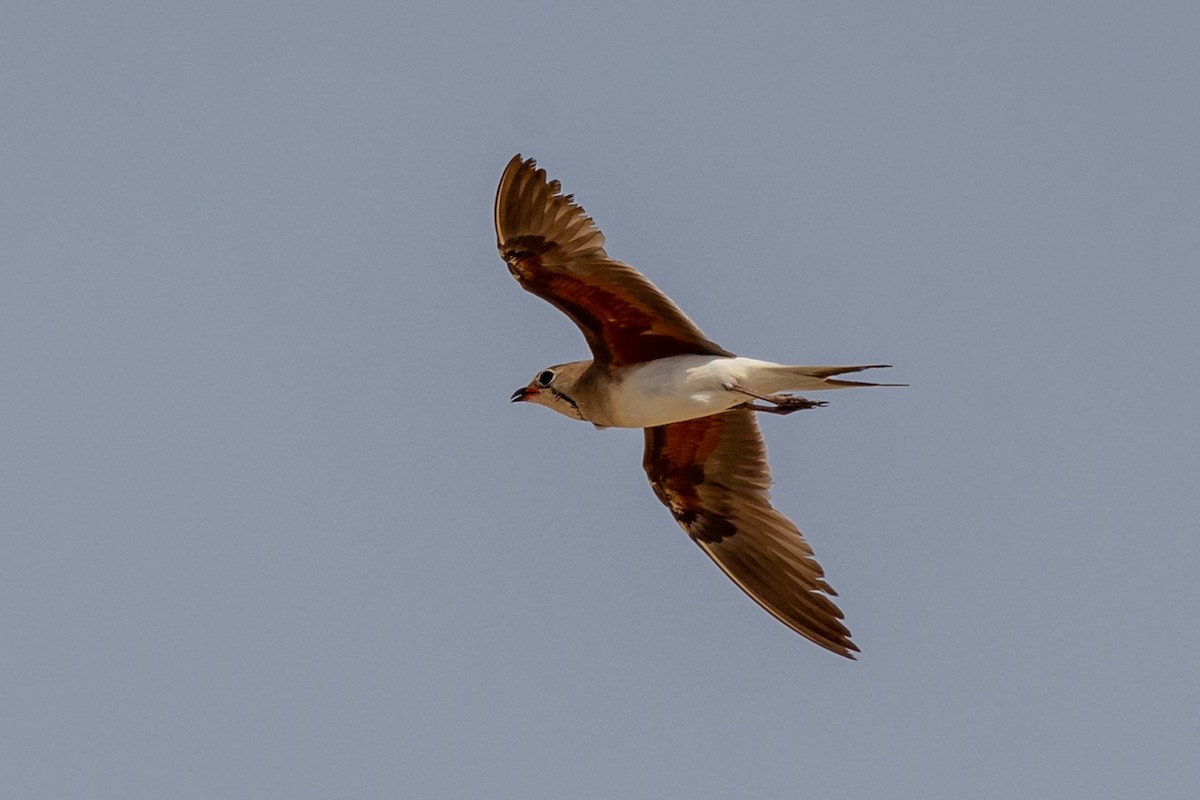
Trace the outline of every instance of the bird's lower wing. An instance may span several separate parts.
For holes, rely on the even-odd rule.
[[[858,650],[842,620],[844,615],[829,597],[837,594],[826,582],[811,549],[795,525],[771,506],[769,496],[770,477],[763,440],[752,410],[736,409],[716,415],[646,429],[644,465],[654,491],[685,531],[738,586],[767,611],[795,631],[832,652],[851,658]]]

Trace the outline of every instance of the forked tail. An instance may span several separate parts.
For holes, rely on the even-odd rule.
[[[840,366],[773,366],[766,369],[767,377],[766,383],[772,383],[767,391],[807,391],[879,386],[902,387],[908,384],[839,380],[832,377],[871,369],[888,368],[892,365],[880,364],[872,365]]]

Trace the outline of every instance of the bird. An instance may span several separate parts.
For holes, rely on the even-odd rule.
[[[836,376],[891,366],[884,364],[845,366],[792,366],[737,356],[709,339],[676,304],[636,269],[607,255],[604,236],[583,208],[531,158],[512,157],[500,178],[493,210],[499,253],[521,287],[555,306],[579,327],[593,358],[549,366],[511,395],[511,401],[537,404],[601,428],[640,428],[644,430],[643,466],[653,491],[681,528],[739,588],[785,626],[829,651],[853,659],[858,651],[839,607],[829,598],[837,596],[796,524],[772,506],[768,491],[772,483],[764,442],[755,416],[760,413],[785,414],[826,405],[791,392],[896,385],[845,380]]]

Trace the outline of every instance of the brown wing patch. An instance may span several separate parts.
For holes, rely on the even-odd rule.
[[[726,427],[726,415],[715,415],[645,430],[646,442],[643,465],[656,495],[686,532],[696,541],[717,542],[737,532],[730,521],[706,508],[699,489],[709,479],[705,471],[705,465],[719,444]]]
[[[682,354],[733,355],[711,341],[663,293],[635,269],[606,256],[603,234],[570,195],[562,195],[558,181],[548,181],[544,170],[538,169],[532,159],[522,161],[518,154],[509,164],[498,187],[495,210],[498,247],[512,274],[524,288],[562,310],[581,329],[597,363],[614,367]]]
[[[752,410],[736,409],[718,415],[647,429],[644,466],[656,495],[666,505],[682,528],[740,588],[771,614],[797,632],[829,650],[848,657],[858,650],[842,622],[843,614],[828,597],[836,594],[823,577],[824,573],[796,526],[771,506],[768,492],[770,481],[765,449]]]

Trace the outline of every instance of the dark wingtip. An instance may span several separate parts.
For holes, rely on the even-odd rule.
[[[858,646],[848,639],[838,643],[842,649],[836,650],[829,648],[833,652],[850,660],[858,660],[855,654],[861,652]]]

